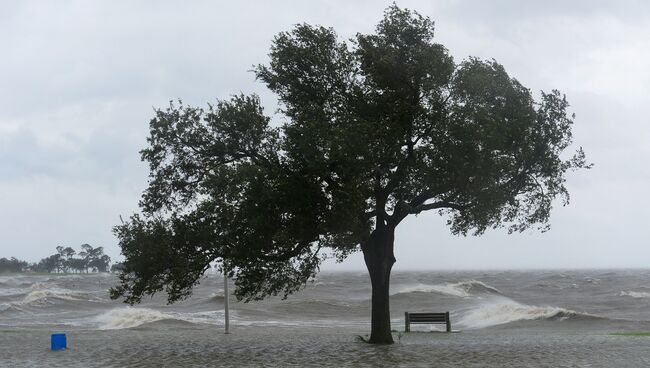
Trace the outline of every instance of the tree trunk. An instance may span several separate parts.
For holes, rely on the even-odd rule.
[[[372,291],[371,333],[369,343],[376,344],[393,344],[393,340],[391,332],[389,292],[390,275],[392,266],[395,262],[393,251],[394,233],[394,229],[388,228],[376,229],[372,234],[369,242],[362,247],[365,262],[371,279]]]

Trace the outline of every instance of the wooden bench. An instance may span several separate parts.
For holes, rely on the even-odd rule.
[[[449,312],[439,313],[413,313],[405,312],[405,332],[410,332],[410,324],[446,324],[446,332],[452,332],[451,327]]]

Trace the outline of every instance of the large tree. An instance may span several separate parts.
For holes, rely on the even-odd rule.
[[[277,95],[280,107],[274,125],[264,113],[258,97],[239,95],[203,109],[176,103],[157,111],[150,123],[149,146],[142,151],[142,159],[150,164],[150,181],[140,203],[141,212],[115,228],[125,259],[120,285],[112,289],[112,297],[138,303],[144,295],[166,290],[170,302],[186,297],[213,261],[236,280],[235,295],[244,302],[279,294],[286,296],[302,287],[316,272],[325,257],[344,258],[355,251],[362,251],[372,284],[371,343],[391,343],[389,301],[389,278],[394,262],[394,230],[407,216],[435,210],[445,218],[453,234],[482,234],[487,228],[507,228],[510,232],[536,227],[546,230],[552,203],[569,201],[564,179],[567,171],[587,167],[582,149],[564,158],[562,154],[571,144],[572,117],[567,116],[568,101],[557,91],[542,94],[538,100],[497,62],[471,58],[456,64],[444,46],[434,42],[432,20],[394,5],[387,9],[374,34],[359,34],[349,41],[339,39],[333,29],[302,24],[273,38],[269,64],[255,67],[255,76]]]

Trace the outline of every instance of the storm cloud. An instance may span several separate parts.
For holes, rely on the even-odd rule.
[[[390,1],[340,1],[171,2],[87,1],[46,2],[30,1],[0,3],[0,242],[0,257],[13,256],[33,261],[51,253],[56,245],[75,246],[84,243],[105,247],[109,255],[119,259],[119,250],[110,228],[137,209],[138,199],[147,182],[147,168],[139,159],[138,151],[145,146],[148,124],[154,108],[166,106],[170,100],[180,98],[191,105],[201,105],[239,93],[260,93],[268,114],[274,113],[277,103],[249,71],[253,65],[266,62],[272,36],[301,22],[334,27],[343,39],[372,31]],[[566,94],[575,115],[574,141],[584,149],[595,168],[567,176],[572,203],[554,208],[550,232],[507,235],[501,230],[491,230],[481,237],[453,237],[440,216],[428,213],[409,219],[398,228],[395,269],[605,267],[646,267],[650,265],[649,235],[645,232],[650,215],[650,122],[650,68],[650,5],[642,1],[444,1],[398,1],[398,5],[419,11],[435,21],[437,42],[444,44],[457,61],[472,56],[498,60],[512,76],[534,91],[557,89]],[[326,264],[325,269],[363,269],[362,257],[354,256],[343,265]],[[436,257],[444,249],[445,258]]]

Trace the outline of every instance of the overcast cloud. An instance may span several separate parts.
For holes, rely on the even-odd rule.
[[[137,152],[143,148],[153,108],[165,106],[171,99],[181,98],[189,104],[199,105],[240,92],[260,94],[269,114],[275,110],[275,100],[248,71],[253,64],[266,62],[271,38],[300,21],[334,27],[342,38],[372,31],[389,1],[335,1],[143,2],[121,1],[0,1],[0,232],[0,257],[9,256],[35,261],[51,253],[56,245],[77,246],[84,243],[105,247],[109,255],[119,259],[119,250],[110,228],[137,209],[138,196],[145,187],[148,173]],[[532,232],[508,236],[503,230],[489,231],[484,237],[453,237],[437,214],[425,214],[408,220],[398,228],[395,269],[630,267],[650,267],[649,227],[650,213],[650,123],[650,4],[643,1],[447,1],[397,1],[398,5],[417,10],[435,20],[437,41],[445,45],[458,62],[469,55],[497,59],[510,73],[533,91],[558,89],[565,93],[577,118],[573,133],[576,144],[583,146],[595,169],[568,175],[571,205],[554,208],[551,231],[543,234]],[[362,257],[354,256],[342,265],[326,265],[327,269],[363,269]]]

